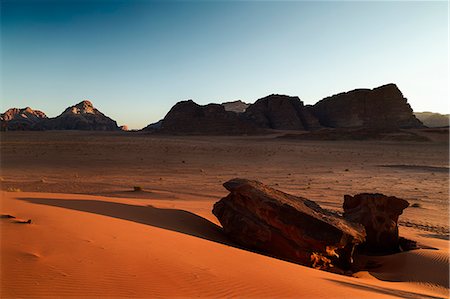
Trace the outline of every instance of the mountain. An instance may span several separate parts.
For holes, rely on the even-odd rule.
[[[0,115],[1,127],[1,131],[10,130],[30,130],[34,125],[42,120],[47,118],[44,112],[38,110],[34,110],[29,107],[21,109],[17,108],[13,108],[9,109],[4,113]]]
[[[282,130],[308,130],[320,128],[320,124],[316,118],[311,112],[309,106],[304,106],[303,102],[297,97],[293,97],[285,95],[272,94],[266,97],[259,99],[253,104],[250,105],[245,111],[244,115],[259,127],[264,128]]]
[[[161,122],[147,127],[146,130],[152,130],[159,127],[158,131],[163,133],[178,134],[215,134],[220,135],[249,134],[256,133],[260,131],[256,126],[237,113],[225,110],[224,106],[217,104],[200,105],[191,100],[179,102],[173,106]]]
[[[237,113],[242,113],[251,105],[239,100],[235,100],[237,101],[225,102],[221,104],[225,109],[227,111],[231,111]]]
[[[103,131],[109,131],[120,130],[116,122],[99,111],[93,105],[89,100],[85,100],[71,107],[69,107],[60,115],[54,118],[48,118],[41,121],[34,126],[34,129],[43,130],[80,130]]]
[[[312,109],[314,115],[318,118],[321,125],[334,128],[355,128],[359,127],[374,128],[391,128],[395,129],[402,128],[420,128],[425,126],[415,117],[411,108],[406,99],[395,84],[388,84],[372,89],[357,89],[347,92],[338,94],[324,99],[315,104]]]
[[[417,119],[418,119],[426,126],[431,128],[436,127],[448,127],[449,125],[450,119],[450,115],[448,114],[444,114],[429,112],[413,112]]]

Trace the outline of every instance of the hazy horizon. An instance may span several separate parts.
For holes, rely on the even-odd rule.
[[[162,118],[177,101],[192,99],[200,104],[238,100],[251,103],[264,96],[275,93],[297,96],[307,104],[313,104],[325,97],[358,88],[372,88],[389,83],[396,83],[415,112],[430,111],[446,114],[450,112],[448,100],[448,2],[196,2],[112,1],[1,1],[1,45],[2,80],[1,104],[2,112],[11,107],[23,108],[27,106],[44,111],[50,118],[59,115],[64,109],[85,99],[91,100],[96,108],[122,125],[127,125],[133,129],[139,129]]]

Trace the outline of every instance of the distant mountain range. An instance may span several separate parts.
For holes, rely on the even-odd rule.
[[[450,114],[442,114],[430,112],[415,112],[414,115],[426,126],[431,128],[436,127],[449,127],[450,118]]]
[[[86,130],[109,131],[120,130],[116,122],[96,109],[90,101],[85,100],[77,104],[68,108],[58,116],[54,118],[49,118],[42,112],[38,110],[33,110],[28,107],[24,109],[19,109],[13,108],[8,110],[0,116],[2,130]]]
[[[246,134],[259,134],[264,133],[268,130],[305,130],[309,131],[325,128],[387,128],[391,129],[416,128],[442,126],[448,126],[449,116],[435,113],[414,113],[399,89],[395,84],[388,84],[372,89],[358,89],[328,97],[313,105],[306,105],[297,97],[273,94],[258,100],[253,104],[248,104],[239,100],[220,104],[200,105],[191,100],[179,102],[173,106],[164,118],[158,122],[147,126],[142,130],[152,132],[166,134],[217,134],[221,135]],[[90,101],[86,100],[64,110],[58,117],[48,118],[43,112],[29,108],[20,109],[14,108],[8,110],[0,116],[2,130],[83,130],[114,131],[126,128],[126,126],[119,127],[116,122],[96,109]]]
[[[148,125],[144,130],[169,134],[255,134],[267,132],[267,130],[305,130],[310,131],[325,128],[380,128],[387,129],[424,128],[422,122],[415,117],[411,108],[406,99],[395,84],[388,84],[372,89],[358,89],[328,97],[313,105],[306,105],[297,97],[273,94],[258,100],[253,104],[248,104],[238,101],[217,104],[199,105],[191,100],[177,103],[167,114],[164,119],[155,124]]]

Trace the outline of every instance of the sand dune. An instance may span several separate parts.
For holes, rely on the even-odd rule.
[[[316,298],[443,298],[448,297],[448,171],[448,143],[349,142],[285,141],[270,136],[250,137],[153,137],[139,134],[72,132],[10,132],[2,134],[1,151],[2,161],[0,215],[13,215],[18,218],[0,218],[1,234],[1,298],[75,297],[79,298],[108,297],[118,298],[131,297],[159,298],[163,297]],[[338,211],[342,208],[343,195],[364,192],[378,192],[403,198],[417,206],[406,209],[400,219],[400,234],[440,250],[423,249],[384,257],[370,257],[371,263],[380,267],[357,273],[352,277],[341,276],[293,264],[239,248],[230,242],[221,232],[218,221],[211,213],[212,204],[227,193],[221,184],[235,176],[256,179],[283,191],[312,199],[324,207]],[[133,192],[133,186],[140,186],[144,191]],[[397,167],[379,167],[392,164]]]
[[[210,211],[213,201],[187,197],[182,200],[148,200],[142,199],[108,198],[98,196],[19,192],[1,192],[1,213],[13,215],[20,219],[32,219],[32,224],[17,224],[14,219],[0,218],[2,243],[1,294],[3,298],[56,296],[99,297],[193,297],[300,298],[375,298],[392,297],[415,298],[440,298],[448,296],[448,255],[447,241],[435,239],[431,242],[440,250],[420,250],[379,258],[382,266],[371,272],[356,274],[360,278],[342,276],[301,266],[237,248],[223,235]],[[409,236],[418,232],[407,228]],[[418,236],[422,241],[430,239]]]

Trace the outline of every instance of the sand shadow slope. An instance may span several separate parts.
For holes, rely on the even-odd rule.
[[[365,285],[343,281],[332,279],[325,279],[334,283],[352,288],[354,288],[386,295],[390,295],[401,298],[416,299],[442,299],[445,297],[439,297],[422,294],[408,291],[405,291],[388,288],[378,286],[370,285]]]
[[[439,286],[445,288],[449,288],[449,257],[447,253],[436,250],[424,249],[417,250],[399,253],[394,255],[382,256],[376,258],[375,260],[381,264],[382,266],[371,271],[370,274],[380,280],[394,282],[412,282]],[[421,270],[417,272],[417,265],[421,265]]]
[[[193,236],[227,245],[234,246],[226,237],[222,232],[220,227],[206,219],[195,214],[184,210],[158,208],[151,206],[144,206],[105,201],[76,199],[72,200],[62,199],[30,198],[18,198],[31,203],[51,206],[69,209],[102,215],[135,222],[190,235]]]

